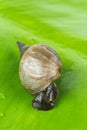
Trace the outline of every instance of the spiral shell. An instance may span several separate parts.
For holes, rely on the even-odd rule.
[[[53,49],[48,46],[44,44],[36,44],[31,46],[25,51],[25,52],[22,57],[20,62],[19,71],[20,79],[25,88],[31,93],[34,94],[39,92],[45,90],[48,86],[49,85],[60,76],[61,66],[61,61],[58,55]]]

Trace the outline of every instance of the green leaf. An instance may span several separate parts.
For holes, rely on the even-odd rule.
[[[42,1],[34,0],[0,0],[0,130],[60,130],[87,130],[87,2],[84,0],[78,0],[74,1],[68,0],[54,0],[40,0]],[[62,60],[62,73],[61,78],[56,81],[59,91],[59,99],[56,106],[53,110],[47,111],[39,111],[34,109],[31,104],[33,96],[28,93],[23,87],[20,81],[18,72],[20,59],[20,56],[18,48],[16,44],[17,39],[18,40],[27,44],[30,45],[37,43],[44,43],[50,46],[59,53]]]

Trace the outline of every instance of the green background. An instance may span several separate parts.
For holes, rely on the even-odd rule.
[[[26,0],[0,0],[0,130],[60,130],[87,130],[87,1],[85,0]],[[62,69],[62,73],[61,78],[56,81],[57,87],[58,85],[60,95],[56,106],[53,110],[47,111],[39,111],[32,108],[31,103],[33,96],[26,91],[21,84],[19,77],[18,71],[20,59],[20,55],[16,43],[17,39],[18,40],[30,45],[37,43],[44,43],[48,45],[58,52],[61,58],[63,66]]]

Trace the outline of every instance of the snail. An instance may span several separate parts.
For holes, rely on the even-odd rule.
[[[49,110],[53,108],[54,108],[55,105],[58,98],[58,90],[56,84],[54,82],[56,79],[60,77],[61,69],[62,63],[61,65],[61,60],[58,54],[50,47],[45,44],[35,44],[31,46],[26,45],[18,41],[17,40],[17,44],[21,54],[21,58],[19,66],[19,76],[22,83],[26,90],[32,94],[36,95],[35,96],[32,102],[32,106],[37,109],[40,110]]]

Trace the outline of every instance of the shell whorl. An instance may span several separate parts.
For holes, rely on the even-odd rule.
[[[60,76],[61,65],[61,61],[58,55],[53,49],[48,46],[44,44],[37,44],[33,45],[27,48],[25,52],[23,54],[21,58],[19,69],[19,71],[20,79],[25,88],[31,93],[34,94],[44,90],[44,89],[48,87],[48,85],[49,85]]]

